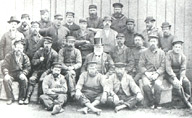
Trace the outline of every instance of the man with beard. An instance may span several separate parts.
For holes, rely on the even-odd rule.
[[[82,57],[83,61],[82,61],[83,63],[86,57],[89,53],[93,52],[93,44],[94,34],[93,32],[88,30],[87,27],[87,23],[86,19],[79,19],[79,23],[80,29],[72,33],[74,34],[72,34],[75,38],[76,36],[77,41],[76,39],[75,45],[81,52]]]
[[[140,73],[138,65],[139,63],[140,56],[143,52],[143,51],[147,49],[147,47],[146,49],[143,45],[144,41],[144,37],[140,34],[136,33],[134,36],[134,42],[135,46],[132,50],[132,52],[134,60],[134,64],[135,64],[132,73],[133,71],[133,76],[135,81],[137,84],[138,85],[139,85],[139,81],[141,78],[142,74]]]
[[[60,113],[64,111],[62,108],[63,104],[67,102],[67,94],[66,94],[68,89],[67,84],[67,83],[64,76],[60,74],[61,72],[62,65],[60,63],[56,62],[54,62],[52,67],[51,70],[51,74],[45,76],[45,80],[44,78],[42,85],[43,91],[44,94],[40,96],[40,101],[45,107],[48,111],[52,109],[53,109],[51,113],[53,115]]]
[[[149,37],[149,48],[142,53],[140,57],[139,64],[139,69],[142,75],[143,89],[145,95],[149,103],[148,106],[150,106],[152,108],[159,108],[158,106],[160,101],[160,97],[162,89],[162,83],[164,75],[165,69],[165,55],[164,51],[158,48],[158,40],[159,40],[158,36],[152,35],[150,36]],[[153,95],[152,89],[154,90],[154,94]]]
[[[51,26],[52,25],[52,21],[51,23],[49,16],[49,11],[46,9],[42,9],[44,10],[40,10],[41,20],[39,21],[40,25],[40,29],[47,28]]]
[[[117,62],[119,63],[115,63],[115,73],[109,77],[109,78],[106,84],[110,89],[108,93],[107,102],[107,103],[111,103],[115,105],[115,112],[117,112],[122,109],[127,108],[131,109],[135,107],[138,102],[142,102],[141,101],[143,98],[143,96],[140,89],[136,84],[131,76],[127,74],[126,69],[126,64],[121,62]]]
[[[87,23],[88,25],[87,24],[88,29],[96,33],[98,30],[103,28],[103,19],[102,18],[97,16],[97,6],[95,5],[89,5],[89,17],[85,18],[87,19]]]
[[[68,36],[67,39],[66,46],[59,51],[59,61],[62,65],[62,74],[64,74],[66,78],[68,85],[69,89],[68,93],[71,101],[74,97],[75,93],[76,77],[78,80],[79,73],[80,75],[79,69],[81,68],[82,64],[82,59],[80,50],[75,48],[75,37],[71,36]]]
[[[97,62],[93,61],[91,61],[87,63],[87,68],[88,68],[86,72],[84,72],[81,74],[76,86],[76,91],[75,96],[78,101],[83,105],[85,105],[85,107],[77,111],[82,112],[87,115],[88,111],[91,111],[97,114],[97,115],[101,115],[100,114],[102,110],[95,107],[96,106],[100,104],[100,103],[104,103],[104,101],[106,101],[107,96],[106,92],[107,93],[105,85],[105,77],[97,71]]]
[[[69,35],[70,32],[68,28],[63,26],[62,24],[63,18],[64,17],[60,14],[56,14],[55,16],[54,14],[54,18],[53,25],[51,27],[42,29],[39,32],[40,34],[45,37],[46,36],[48,36],[52,38],[53,40],[52,48],[57,52],[59,52],[59,51],[65,43],[66,41],[66,36]]]
[[[126,27],[127,20],[128,20],[126,16],[123,14],[122,15],[122,11],[123,5],[120,3],[115,3],[113,4],[114,10],[114,14],[112,14],[112,23],[111,28],[118,32],[118,33],[124,31]]]
[[[146,25],[146,29],[142,32],[142,36],[143,35],[145,40],[144,45],[145,47],[149,47],[149,43],[148,42],[150,34],[151,35],[155,35],[159,37],[160,39],[160,33],[156,27],[155,26],[155,22],[156,20],[151,16],[147,16],[149,17],[146,17],[145,21]]]
[[[4,85],[6,94],[8,99],[7,103],[8,105],[12,104],[13,101],[14,103],[14,99],[15,99],[13,94],[12,81],[18,81],[19,83],[19,98],[18,100],[19,104],[23,104],[24,101],[26,97],[27,84],[28,82],[27,76],[31,68],[29,58],[23,52],[23,50],[24,48],[21,40],[17,40],[13,43],[14,47],[14,50],[6,55],[6,56],[3,63],[1,68],[4,75],[3,83]]]
[[[28,56],[31,61],[35,53],[39,48],[43,46],[43,41],[44,41],[40,35],[39,32],[39,28],[40,30],[39,26],[40,26],[39,22],[35,21],[32,21],[31,24],[31,34],[27,37],[26,38],[25,52]]]
[[[66,15],[66,23],[63,25],[66,27],[70,30],[70,34],[68,35],[72,35],[74,31],[76,31],[80,29],[79,25],[78,25],[75,23],[74,22],[75,13],[71,12],[67,12]]]
[[[182,44],[184,43],[183,41],[176,38],[172,41],[173,49],[167,52],[166,59],[166,69],[167,75],[166,73],[166,78],[173,86],[177,92],[176,92],[182,100],[187,106],[188,108],[192,109],[192,106],[190,102],[188,102],[192,100],[191,97],[191,84],[189,80],[186,76],[186,66],[187,62],[186,57],[183,53],[182,50]]]
[[[171,25],[167,22],[162,23],[162,27],[161,25],[163,36],[161,36],[160,41],[160,45],[161,49],[165,52],[167,52],[172,49],[172,42],[174,38],[173,34],[172,36],[170,29],[171,31]]]
[[[23,34],[25,38],[29,36],[31,32],[30,25],[30,16],[27,14],[22,14],[21,17],[21,25],[16,29]]]
[[[132,75],[132,71],[134,66],[134,61],[133,56],[131,50],[131,49],[124,45],[125,39],[125,35],[121,33],[118,33],[118,34],[116,38],[117,42],[117,46],[110,52],[110,54],[114,62],[114,63],[121,62],[126,64],[126,73],[130,73],[128,74]]]
[[[9,22],[8,20],[9,26],[10,28],[8,32],[4,33],[1,39],[0,44],[0,60],[3,60],[5,58],[6,54],[7,54],[12,51],[14,46],[13,47],[13,42],[16,40],[23,40],[21,41],[25,42],[24,39],[25,41],[23,34],[18,31],[17,28],[17,27],[20,22],[15,16],[11,16]]]
[[[50,37],[44,37],[44,48],[41,48],[35,52],[35,53],[32,60],[33,71],[35,71],[31,74],[33,75],[29,78],[29,85],[27,93],[27,97],[25,101],[24,100],[24,104],[29,104],[31,95],[32,95],[34,88],[36,84],[37,82],[38,84],[38,98],[42,93],[42,80],[43,78],[40,79],[40,78],[45,71],[51,68],[51,64],[52,66],[53,62],[57,62],[58,60],[58,55],[56,51],[51,48],[52,44],[52,38]]]
[[[117,43],[116,41],[116,37],[118,33],[112,29],[110,28],[112,21],[111,17],[107,16],[105,16],[103,20],[103,22],[104,28],[100,30],[96,33],[95,37],[101,37],[103,39],[104,47],[104,52],[109,54],[110,51],[115,47]]]
[[[109,75],[113,72],[114,67],[113,65],[113,61],[110,55],[104,52],[103,51],[103,46],[102,39],[100,38],[94,38],[94,52],[89,54],[90,55],[87,55],[84,63],[81,69],[81,72],[83,72],[87,70],[87,65],[89,62],[96,61],[97,63],[96,67],[98,72],[104,75],[106,74]]]

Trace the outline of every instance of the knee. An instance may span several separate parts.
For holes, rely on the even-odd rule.
[[[34,76],[33,76],[29,78],[29,83],[33,85],[36,83],[36,79],[38,79]]]
[[[155,82],[155,85],[160,86],[162,85],[162,81],[157,79]]]
[[[8,82],[11,81],[11,76],[5,76],[3,80],[4,82]]]
[[[48,99],[48,96],[43,94],[43,96],[42,94],[39,98],[42,100],[44,100]]]
[[[144,77],[142,77],[143,86],[149,86],[150,84],[150,82],[148,78]]]

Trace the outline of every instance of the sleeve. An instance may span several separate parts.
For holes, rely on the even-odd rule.
[[[58,56],[59,54],[58,59],[58,60],[61,64],[62,62],[62,68],[65,70],[67,70],[68,67],[64,64],[64,57],[63,52],[64,54],[64,49],[60,49]]]
[[[83,84],[84,86],[85,79],[87,76],[86,77],[87,73],[86,75],[87,72],[83,72],[80,76],[76,86],[76,91],[77,89],[82,90]]]
[[[130,75],[129,82],[129,86],[133,94],[134,93],[136,95],[139,93],[141,93],[141,90],[140,89],[135,82],[131,76]]]
[[[36,53],[35,51],[35,53],[32,60],[32,65],[36,65],[40,64],[40,55],[41,57],[40,53],[41,53],[39,49]]]
[[[44,94],[48,94],[52,91],[49,89],[49,76],[48,74],[47,78],[44,79],[42,83],[42,87],[43,91]]]
[[[127,67],[126,68],[127,72],[131,72],[133,69],[135,64],[133,54],[131,50],[129,49],[126,50],[127,54]]]
[[[11,65],[10,60],[10,55],[9,54],[7,55],[6,56],[1,66],[1,71],[2,69],[3,74],[5,74],[5,72],[9,72],[9,65]]]
[[[39,30],[39,34],[44,37],[48,35],[48,28],[44,28]]]
[[[114,64],[114,63],[110,55],[107,54],[107,58],[109,69],[107,72],[114,72],[114,67],[115,69]]]
[[[81,68],[81,73],[86,71],[88,60],[88,55],[87,55],[83,64]]]
[[[28,55],[28,49],[29,44],[28,40],[30,39],[26,39],[24,49],[24,53]]]
[[[31,66],[29,58],[28,59],[27,55],[24,55],[24,59],[23,68],[24,66],[22,73],[26,75],[28,75],[31,69]]]
[[[187,61],[186,60],[186,56],[182,55],[181,61],[182,63],[181,64],[180,73],[180,77],[185,77],[186,75],[186,65]]]
[[[5,56],[4,52],[5,42],[6,39],[5,34],[4,34],[1,39],[0,44],[0,60],[3,60]]]
[[[65,76],[61,76],[60,86],[56,88],[54,88],[54,91],[57,93],[62,93],[66,94],[68,90],[67,85],[67,83],[64,77]]]
[[[73,66],[75,70],[80,68],[82,65],[82,59],[81,52],[78,50],[76,50],[76,64],[73,65]]]
[[[100,17],[98,27],[99,29],[103,29],[104,25],[103,27],[103,19],[101,18]]]
[[[163,50],[161,53],[160,67],[155,71],[160,75],[162,75],[165,71],[165,54]]]
[[[147,68],[145,66],[146,61],[145,57],[145,53],[142,53],[140,57],[138,67],[139,65],[139,69],[141,73],[145,73],[147,70]]]
[[[171,63],[172,63],[172,61],[169,51],[166,56],[166,63],[165,61],[166,67],[166,71],[170,77],[171,75],[172,79],[174,77],[176,77],[176,75],[173,71]]]

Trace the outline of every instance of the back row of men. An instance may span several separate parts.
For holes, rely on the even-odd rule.
[[[135,20],[126,18],[122,13],[123,4],[119,3],[113,3],[114,13],[112,17],[106,16],[103,19],[97,16],[97,8],[94,4],[89,6],[89,18],[79,20],[79,26],[73,22],[75,13],[71,12],[66,12],[66,24],[62,25],[63,17],[61,14],[55,14],[53,22],[49,21],[47,10],[41,10],[41,22],[31,21],[31,28],[28,22],[30,18],[28,14],[21,15],[22,22],[18,29],[17,26],[20,22],[13,15],[8,22],[10,25],[10,30],[3,35],[0,44],[0,59],[3,60],[1,68],[4,75],[4,83],[6,94],[8,98],[7,104],[11,104],[14,100],[11,84],[13,80],[18,81],[20,86],[19,99],[19,104],[28,104],[36,83],[38,82],[39,88],[38,92],[40,97],[40,101],[45,105],[48,110],[53,109],[52,114],[58,113],[62,111],[62,106],[67,100],[67,98],[71,100],[75,98],[87,107],[79,110],[86,113],[90,110],[100,115],[101,110],[94,107],[100,103],[111,102],[115,104],[115,111],[128,107],[131,108],[143,99],[143,95],[141,91],[143,91],[147,98],[150,107],[158,107],[160,99],[160,94],[162,90],[162,81],[165,79],[175,87],[179,95],[187,106],[192,109],[191,103],[189,101],[191,98],[191,85],[186,76],[186,58],[182,52],[182,47],[183,41],[176,38],[170,33],[171,25],[167,22],[162,23],[162,34],[154,25],[155,19],[152,17],[145,18],[146,28],[141,35],[135,32]],[[155,92],[152,92],[153,87]]]

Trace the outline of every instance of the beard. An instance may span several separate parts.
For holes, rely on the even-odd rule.
[[[158,48],[157,47],[157,45],[156,47],[153,43],[150,47],[150,50],[153,51]]]
[[[32,36],[37,36],[38,34],[38,33],[35,29],[32,33]]]
[[[164,37],[168,37],[170,34],[166,32],[163,33]]]
[[[18,56],[22,56],[22,52],[20,50],[16,50],[18,51],[15,51],[15,55]]]
[[[60,75],[57,73],[53,73],[53,77],[56,78]]]
[[[142,46],[142,44],[138,43],[137,43],[134,45],[138,48],[141,48]]]
[[[97,74],[97,72],[89,72],[89,76],[91,77],[95,77]]]
[[[72,51],[73,50],[73,46],[71,45],[66,45],[66,47],[68,51]]]
[[[124,45],[122,42],[118,42],[118,46],[121,47]]]
[[[97,13],[89,13],[90,19],[96,19],[97,17]]]
[[[120,79],[122,79],[123,75],[123,73],[116,73],[117,77]]]
[[[112,15],[116,18],[120,18],[124,15],[121,13],[117,12]]]

